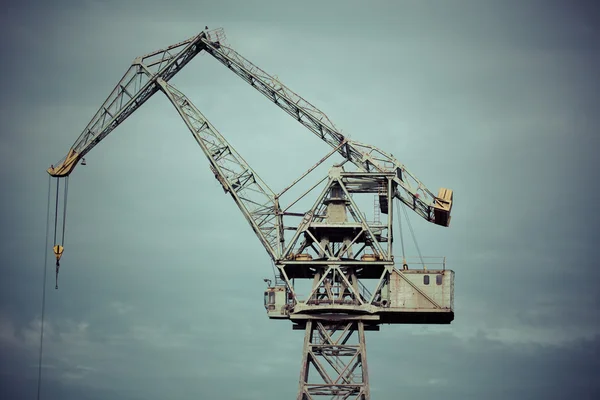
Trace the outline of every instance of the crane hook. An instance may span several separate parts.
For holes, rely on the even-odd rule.
[[[55,245],[53,248],[54,253],[56,258],[56,272],[55,285],[55,289],[58,289],[58,276],[60,265],[59,261],[64,251],[64,247],[60,245]]]
[[[58,290],[58,277],[59,269],[60,265],[58,261],[56,263],[56,267],[55,284],[55,289]]]

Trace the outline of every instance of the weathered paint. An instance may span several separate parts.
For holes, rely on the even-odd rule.
[[[389,293],[390,307],[390,311],[399,308],[405,310],[436,309],[448,309],[453,310],[454,292],[453,294],[454,271],[448,270],[410,270],[400,271],[395,268],[390,277],[390,288]],[[440,285],[437,281],[437,276],[442,276]],[[429,277],[429,284],[425,284],[425,277]]]
[[[277,319],[282,318],[289,318],[289,314],[287,306],[287,292],[284,286],[276,286],[268,288],[265,292],[265,307],[267,310],[268,317]]]

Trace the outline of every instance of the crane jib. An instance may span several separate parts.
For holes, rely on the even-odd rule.
[[[47,170],[50,175],[56,177],[68,177],[86,154],[160,89],[159,81],[167,82],[189,62],[196,55],[204,50],[294,118],[333,148],[347,160],[363,171],[397,172],[397,177],[393,178],[396,186],[395,196],[416,213],[428,221],[444,226],[449,225],[454,193],[448,189],[440,189],[438,196],[434,195],[394,157],[373,146],[347,139],[335,126],[326,114],[291,90],[277,79],[253,64],[230,47],[223,44],[223,31],[218,29],[213,31],[204,31],[189,39],[141,57],[137,57],[64,158],[58,163]],[[221,150],[211,149],[216,152]]]
[[[394,182],[400,187],[396,193],[400,200],[424,219],[442,226],[449,226],[453,197],[452,190],[444,188],[440,189],[437,196],[433,195],[426,187],[397,160],[392,156],[375,147],[346,139],[324,113],[281,83],[278,79],[272,76],[252,63],[230,47],[226,46],[219,42],[213,42],[204,38],[205,50],[220,62],[278,106],[332,147],[336,148],[342,143],[347,140],[347,145],[345,151],[340,148],[338,152],[363,171],[377,170],[382,172],[389,171],[402,171],[405,179],[395,178]]]
[[[63,159],[46,170],[56,180],[56,202],[53,252],[56,259],[56,289],[60,262],[64,254],[68,178],[79,163],[85,165],[84,156],[157,92],[162,92],[172,104],[208,160],[210,169],[225,193],[231,197],[271,258],[275,281],[274,287],[269,279],[264,301],[269,318],[291,320],[295,329],[305,329],[299,398],[307,399],[322,396],[369,398],[364,330],[378,330],[381,323],[420,323],[449,324],[454,318],[454,271],[446,270],[445,257],[442,269],[428,270],[418,247],[422,270],[410,269],[404,250],[401,225],[402,270],[396,269],[392,223],[395,207],[402,208],[413,238],[407,207],[426,220],[441,226],[449,226],[453,199],[453,191],[442,187],[436,196],[392,155],[374,146],[350,139],[341,132],[323,112],[225,44],[223,30],[204,31],[189,39],[136,58]],[[188,98],[168,81],[201,51],[205,51],[329,145],[333,149],[277,195],[273,192],[237,151]],[[334,154],[340,154],[344,160],[332,166],[326,176],[299,195],[289,190]],[[375,208],[371,219],[363,212],[356,196],[374,195]],[[313,283],[307,299],[297,297],[296,279],[310,279]],[[310,367],[316,369],[326,383],[317,385],[308,381]],[[314,191],[318,193],[310,209],[300,201]],[[49,182],[46,248],[48,248],[51,194]],[[334,366],[327,372],[315,360],[320,357]],[[345,345],[352,334],[356,334],[357,345]],[[367,289],[364,280],[376,280],[376,285]],[[63,197],[59,197],[61,180],[65,183]],[[331,363],[331,354],[335,354],[335,365]]]

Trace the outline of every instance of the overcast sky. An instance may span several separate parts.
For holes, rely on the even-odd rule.
[[[422,253],[447,256],[448,266],[456,272],[454,322],[447,327],[388,326],[367,335],[368,361],[373,399],[600,399],[600,273],[598,262],[598,151],[600,147],[600,13],[594,1],[261,1],[12,1],[4,1],[1,15],[0,174],[2,189],[0,252],[3,257],[0,284],[0,398],[36,398],[48,179],[45,169],[63,157],[134,58],[195,35],[205,27],[224,27],[229,45],[323,110],[351,138],[378,146],[400,160],[433,191],[446,186],[456,191],[451,228],[434,226],[410,213]],[[263,279],[272,275],[269,258],[230,197],[226,196],[208,168],[208,163],[167,98],[158,93],[87,156],[88,166],[78,168],[70,179],[67,230],[59,291],[55,291],[52,264],[48,274],[42,399],[293,399],[297,392],[303,332],[292,331],[289,321],[269,321],[262,304]],[[280,190],[330,150],[325,144],[208,55],[199,55],[170,82],[185,93],[275,191]]]

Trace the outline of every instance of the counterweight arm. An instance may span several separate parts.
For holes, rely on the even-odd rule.
[[[204,153],[210,162],[211,169],[226,192],[230,194],[238,206],[265,248],[274,261],[281,257],[283,244],[282,228],[279,223],[279,217],[280,211],[274,193],[258,176],[245,161],[206,118],[189,100],[185,95],[159,77],[157,83],[175,107]]]
[[[406,205],[428,221],[444,226],[449,226],[453,195],[450,189],[441,189],[437,197],[430,191],[402,164],[391,155],[373,146],[363,144],[346,138],[335,126],[323,112],[285,86],[276,78],[270,75],[255,65],[231,48],[216,40],[207,37],[201,39],[205,46],[205,50],[220,62],[281,108],[333,148],[339,148],[338,152],[361,170],[367,172],[380,171],[387,172],[394,171],[397,176],[394,180],[396,187],[395,195]]]

